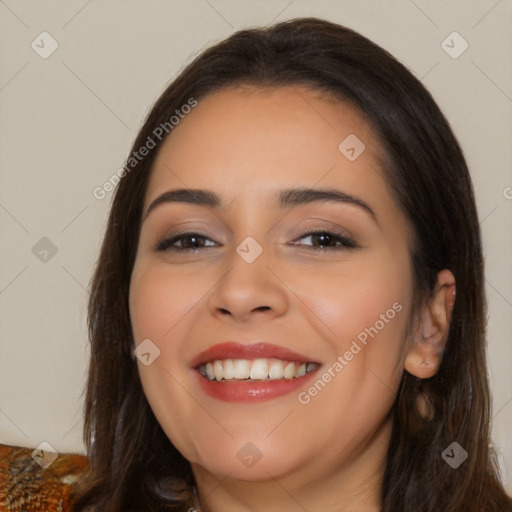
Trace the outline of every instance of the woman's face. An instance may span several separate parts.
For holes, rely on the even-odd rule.
[[[349,477],[358,478],[371,464],[385,459],[390,431],[389,413],[402,375],[411,302],[412,278],[409,256],[410,244],[406,222],[387,188],[378,162],[379,146],[369,127],[351,105],[323,97],[320,93],[299,86],[274,89],[228,88],[204,99],[173,129],[156,158],[145,200],[139,244],[130,286],[130,312],[136,346],[145,340],[137,363],[145,394],[161,426],[174,445],[192,464],[197,476],[206,473],[254,481],[303,475],[306,482],[352,468]],[[161,195],[178,190],[203,191],[166,197]]]

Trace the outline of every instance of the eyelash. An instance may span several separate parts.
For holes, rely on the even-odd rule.
[[[188,252],[193,252],[197,253],[200,249],[206,249],[211,248],[211,246],[197,249],[183,248],[172,245],[183,238],[192,237],[206,239],[212,241],[205,233],[188,231],[177,233],[168,238],[164,238],[158,241],[156,248],[157,251],[166,251],[170,250],[183,253]],[[331,247],[327,247],[320,248],[311,246],[311,249],[316,252],[326,252],[330,250],[342,250],[358,248],[358,244],[353,240],[340,233],[324,230],[313,229],[303,233],[298,239],[314,235],[326,235],[334,237],[335,241],[341,242],[341,245]],[[291,243],[294,245],[299,245],[301,244]]]

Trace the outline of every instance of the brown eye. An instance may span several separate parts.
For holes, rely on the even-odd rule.
[[[324,251],[328,248],[336,250],[359,247],[354,241],[339,233],[335,233],[328,231],[312,231],[303,234],[299,240],[304,239],[311,239],[313,250],[317,250]],[[303,244],[298,244],[294,241],[293,245],[305,245]],[[314,246],[318,244],[320,246]]]
[[[159,241],[156,248],[157,251],[162,251],[171,250],[181,252],[196,252],[200,249],[211,247],[211,245],[205,245],[206,241],[214,242],[212,240],[201,234],[193,232],[189,232],[185,233],[181,233]],[[179,242],[181,246],[175,244]]]

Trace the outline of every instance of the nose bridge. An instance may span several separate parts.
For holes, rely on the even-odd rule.
[[[260,243],[254,236],[250,235],[244,238],[236,247],[235,251],[238,256],[248,265],[252,264],[259,259],[264,259],[265,261],[269,251],[264,249],[265,242],[262,236],[259,237]],[[264,252],[266,253],[265,257],[261,258]]]
[[[255,237],[249,235],[236,245],[227,262],[228,269],[213,290],[208,303],[214,314],[219,311],[228,312],[237,317],[242,317],[254,311],[271,310],[276,314],[282,314],[286,306],[287,299],[282,283],[277,279],[269,267],[270,251],[264,247],[264,241],[258,242]]]
[[[262,241],[258,242],[255,237],[249,235],[235,246],[229,259],[229,272],[224,282],[230,286],[229,293],[234,295],[238,295],[241,299],[245,296],[255,295],[260,293],[262,289],[268,287],[268,281],[271,274],[267,268],[269,252]]]

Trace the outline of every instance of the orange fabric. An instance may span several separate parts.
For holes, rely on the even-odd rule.
[[[0,512],[72,512],[72,504],[70,496],[72,491],[72,485],[88,467],[87,457],[79,454],[59,454],[55,460],[45,469],[31,456],[35,449],[4,445],[0,444]]]

